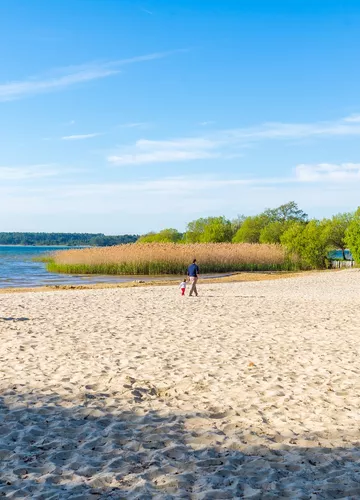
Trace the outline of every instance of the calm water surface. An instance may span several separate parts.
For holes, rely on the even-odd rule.
[[[34,262],[32,258],[67,248],[65,247],[42,247],[20,246],[0,246],[0,288],[19,287],[37,287],[47,285],[76,284],[86,284],[106,282],[117,282],[132,281],[136,278],[130,277],[97,276],[79,275],[67,275],[47,272],[44,263]]]

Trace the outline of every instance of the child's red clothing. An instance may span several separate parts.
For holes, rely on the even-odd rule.
[[[186,281],[182,281],[179,286],[179,287],[181,290],[181,295],[183,296],[185,295],[186,285]]]

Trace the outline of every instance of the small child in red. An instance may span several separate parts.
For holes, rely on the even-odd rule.
[[[183,278],[185,279],[180,283],[179,287],[181,290],[181,295],[184,296],[185,294],[186,288],[186,284],[187,278]]]

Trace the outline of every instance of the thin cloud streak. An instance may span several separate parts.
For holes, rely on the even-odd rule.
[[[61,139],[66,141],[83,140],[84,140],[96,137],[103,135],[102,133],[91,133],[89,134],[82,134],[66,136],[62,137]]]
[[[360,181],[360,163],[347,163],[337,164],[321,163],[312,165],[306,164],[301,164],[297,166],[295,170],[296,178],[299,182],[335,182],[333,183],[342,182]]]
[[[120,156],[110,156],[107,160],[111,163],[118,166],[125,165],[137,165],[155,163],[174,162],[205,159],[212,159],[218,157],[217,155],[201,151],[198,152],[194,151],[178,151],[174,150],[172,151],[159,151],[152,153],[147,153],[132,155],[131,154]]]
[[[141,129],[143,130],[148,128],[152,125],[150,123],[144,122],[134,122],[132,123],[126,123],[119,125],[119,128],[137,129]]]
[[[0,207],[5,214],[10,213],[22,223],[24,214],[41,216],[52,214],[58,216],[62,221],[65,216],[73,217],[76,213],[76,220],[82,223],[89,221],[88,215],[99,217],[107,214],[112,216],[116,213],[128,216],[132,222],[132,217],[138,216],[144,222],[144,213],[148,219],[147,224],[152,224],[151,214],[156,214],[163,217],[173,217],[179,214],[188,214],[183,222],[199,216],[200,213],[214,214],[219,213],[236,213],[240,210],[252,213],[256,213],[268,206],[274,206],[294,198],[308,211],[311,206],[322,211],[327,207],[337,211],[352,210],[358,203],[358,195],[360,180],[356,183],[352,180],[341,183],[330,178],[328,182],[305,182],[294,175],[287,178],[274,178],[230,179],[205,176],[162,177],[154,180],[144,179],[139,181],[98,183],[94,181],[86,184],[80,183],[62,183],[56,186],[52,185],[44,186],[34,182],[33,187],[15,181],[7,187],[0,187]],[[131,231],[144,232],[152,227],[144,227],[141,231],[133,227]],[[94,205],[94,195],[99,203]],[[179,198],[179,192],[184,194]]]
[[[299,169],[304,165],[300,165],[295,168],[295,175],[287,177],[260,178],[238,179],[234,178],[226,179],[217,177],[199,176],[185,176],[169,177],[152,180],[145,180],[137,182],[94,184],[66,186],[66,196],[70,197],[91,195],[95,194],[100,195],[107,195],[119,193],[139,192],[153,194],[175,194],[179,192],[201,192],[212,191],[216,192],[223,188],[226,189],[233,187],[252,187],[256,188],[270,186],[274,187],[278,186],[291,185],[317,184],[321,183],[328,184],[339,185],[339,178],[335,176],[331,175],[331,169],[325,170],[321,178],[310,177],[306,178],[299,173]],[[353,183],[357,179],[360,183],[360,164],[351,164],[356,177],[343,175],[342,179],[344,183],[349,182]],[[331,166],[341,172],[346,172],[349,168],[348,164]],[[319,166],[313,165],[314,169],[322,168],[325,164],[320,164]]]
[[[331,122],[301,123],[299,124],[275,122],[273,123],[266,123],[257,127],[241,128],[224,131],[220,133],[220,137],[229,142],[236,141],[249,141],[249,142],[268,139],[299,139],[315,137],[348,136],[360,135],[360,120],[349,117],[347,117]]]
[[[359,123],[360,121],[360,114],[352,114],[344,119],[344,121],[352,123]]]
[[[215,124],[217,122],[213,121],[202,121],[204,122],[200,122],[199,125],[202,126],[206,127],[206,126]]]
[[[109,163],[120,166],[131,165],[138,165],[154,163],[188,161],[220,158],[225,159],[235,158],[239,156],[239,151],[261,141],[273,140],[294,140],[308,138],[321,138],[355,136],[360,135],[360,121],[351,116],[331,122],[320,122],[304,124],[282,123],[267,123],[253,127],[221,130],[198,137],[189,137],[166,140],[152,140],[142,139],[107,157]]]
[[[39,79],[12,82],[0,85],[0,102],[16,100],[33,95],[64,89],[73,85],[107,77],[117,74],[119,70],[106,68],[106,66],[93,67],[83,68],[77,70],[73,69],[73,73],[57,77],[49,78],[41,80]]]
[[[108,157],[108,163],[119,166],[148,164],[153,163],[176,162],[194,160],[214,159],[220,157],[220,152],[213,151],[216,145],[210,140],[201,138],[187,138],[183,139],[176,139],[168,141],[155,141],[143,139],[136,142],[135,146],[128,152],[124,151],[121,155],[112,155]]]
[[[95,62],[87,64],[56,69],[49,73],[41,76],[29,78],[25,80],[0,84],[0,102],[15,100],[38,94],[65,89],[66,88],[93,80],[106,78],[120,73],[120,67],[126,65],[161,59],[185,50],[179,50],[175,51],[159,52],[125,59],[107,62]]]
[[[360,182],[360,163],[353,163],[331,164],[322,163],[311,165],[301,164],[296,166],[292,175],[280,177],[250,178],[223,178],[216,176],[172,176],[156,179],[145,179],[137,181],[124,182],[76,184],[64,184],[62,197],[83,196],[93,194],[101,195],[134,192],[161,193],[165,194],[176,193],[183,190],[187,192],[196,192],[217,191],[222,188],[226,188],[244,186],[257,188],[290,185],[308,185],[315,184],[324,186],[329,185],[336,186],[350,184],[354,186],[354,182]],[[37,194],[53,192],[52,196],[57,197],[58,187],[51,186],[38,188],[34,186],[32,189],[27,188],[27,192]],[[44,171],[43,175],[56,175],[56,171]],[[23,168],[31,168],[38,169],[49,166],[44,165]]]
[[[167,177],[153,180],[147,179],[135,182],[115,183],[64,184],[65,191],[69,196],[93,193],[132,192],[175,193],[182,190],[191,191],[205,191],[240,186],[258,187],[265,186],[276,186],[296,184],[300,185],[309,184],[336,185],[360,182],[360,163],[346,163],[336,164],[320,163],[318,164],[300,164],[295,167],[292,175],[280,177],[250,178],[224,178],[213,176],[185,176]],[[15,166],[11,167],[5,166],[0,167],[0,181],[17,181],[58,176],[80,171],[78,169],[64,168],[54,164],[40,164],[36,165]],[[27,187],[27,191],[40,194],[44,192],[50,193],[53,189],[55,197],[58,187],[49,186],[43,188],[35,187]]]
[[[38,165],[34,165],[20,166],[10,167],[6,166],[0,167],[0,181],[17,181],[50,177],[56,176],[60,174],[60,170],[55,166],[51,164],[40,164]]]

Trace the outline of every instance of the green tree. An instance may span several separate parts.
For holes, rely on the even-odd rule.
[[[172,228],[162,229],[159,233],[152,232],[142,236],[139,238],[138,243],[175,243],[181,241],[183,234]]]
[[[181,240],[183,235],[177,230],[172,228],[168,228],[168,229],[161,230],[158,234],[159,242],[171,242],[175,243]]]
[[[322,268],[326,267],[326,258],[330,247],[328,239],[327,227],[326,223],[314,219],[306,224],[299,222],[293,223],[285,233],[281,236],[281,242],[286,248],[290,255],[296,256],[300,257],[301,261],[311,268]]]
[[[216,217],[200,218],[189,223],[184,237],[186,243],[199,243],[222,242],[226,242],[231,241],[232,235],[232,229],[231,222],[223,216]]]
[[[141,236],[140,237],[137,241],[137,243],[141,244],[142,243],[152,243],[156,242],[157,235],[158,234],[154,232],[150,232],[146,234]]]
[[[241,227],[246,217],[246,216],[242,214],[240,215],[239,215],[231,221],[231,225],[233,237]]]
[[[344,239],[346,245],[349,249],[355,261],[358,263],[360,262],[360,207],[359,207],[352,218],[346,230]]]
[[[260,234],[263,229],[269,222],[268,218],[262,214],[259,215],[245,218],[240,228],[232,239],[233,243],[259,243],[260,239]]]
[[[342,213],[335,215],[329,220],[323,221],[326,225],[327,229],[327,236],[330,246],[334,249],[340,249],[343,254],[343,259],[346,260],[345,249],[346,251],[347,245],[345,239],[347,230],[353,218],[354,217],[352,213]]]
[[[280,244],[282,235],[288,230],[290,226],[294,222],[290,221],[283,222],[281,221],[275,221],[271,222],[264,227],[263,228],[260,233],[259,242],[263,244]]]
[[[187,226],[184,238],[186,243],[196,243],[200,242],[200,238],[204,231],[208,219],[204,218],[200,218],[195,220],[188,223]]]
[[[204,231],[200,238],[200,242],[205,243],[213,243],[230,242],[233,234],[232,229],[231,222],[224,217],[216,217],[210,218],[209,223],[205,226]]]
[[[291,201],[278,207],[273,209],[266,209],[263,213],[270,221],[275,222],[277,221],[282,222],[292,221],[303,222],[308,222],[308,216],[303,210],[299,209],[298,205],[293,201]]]

